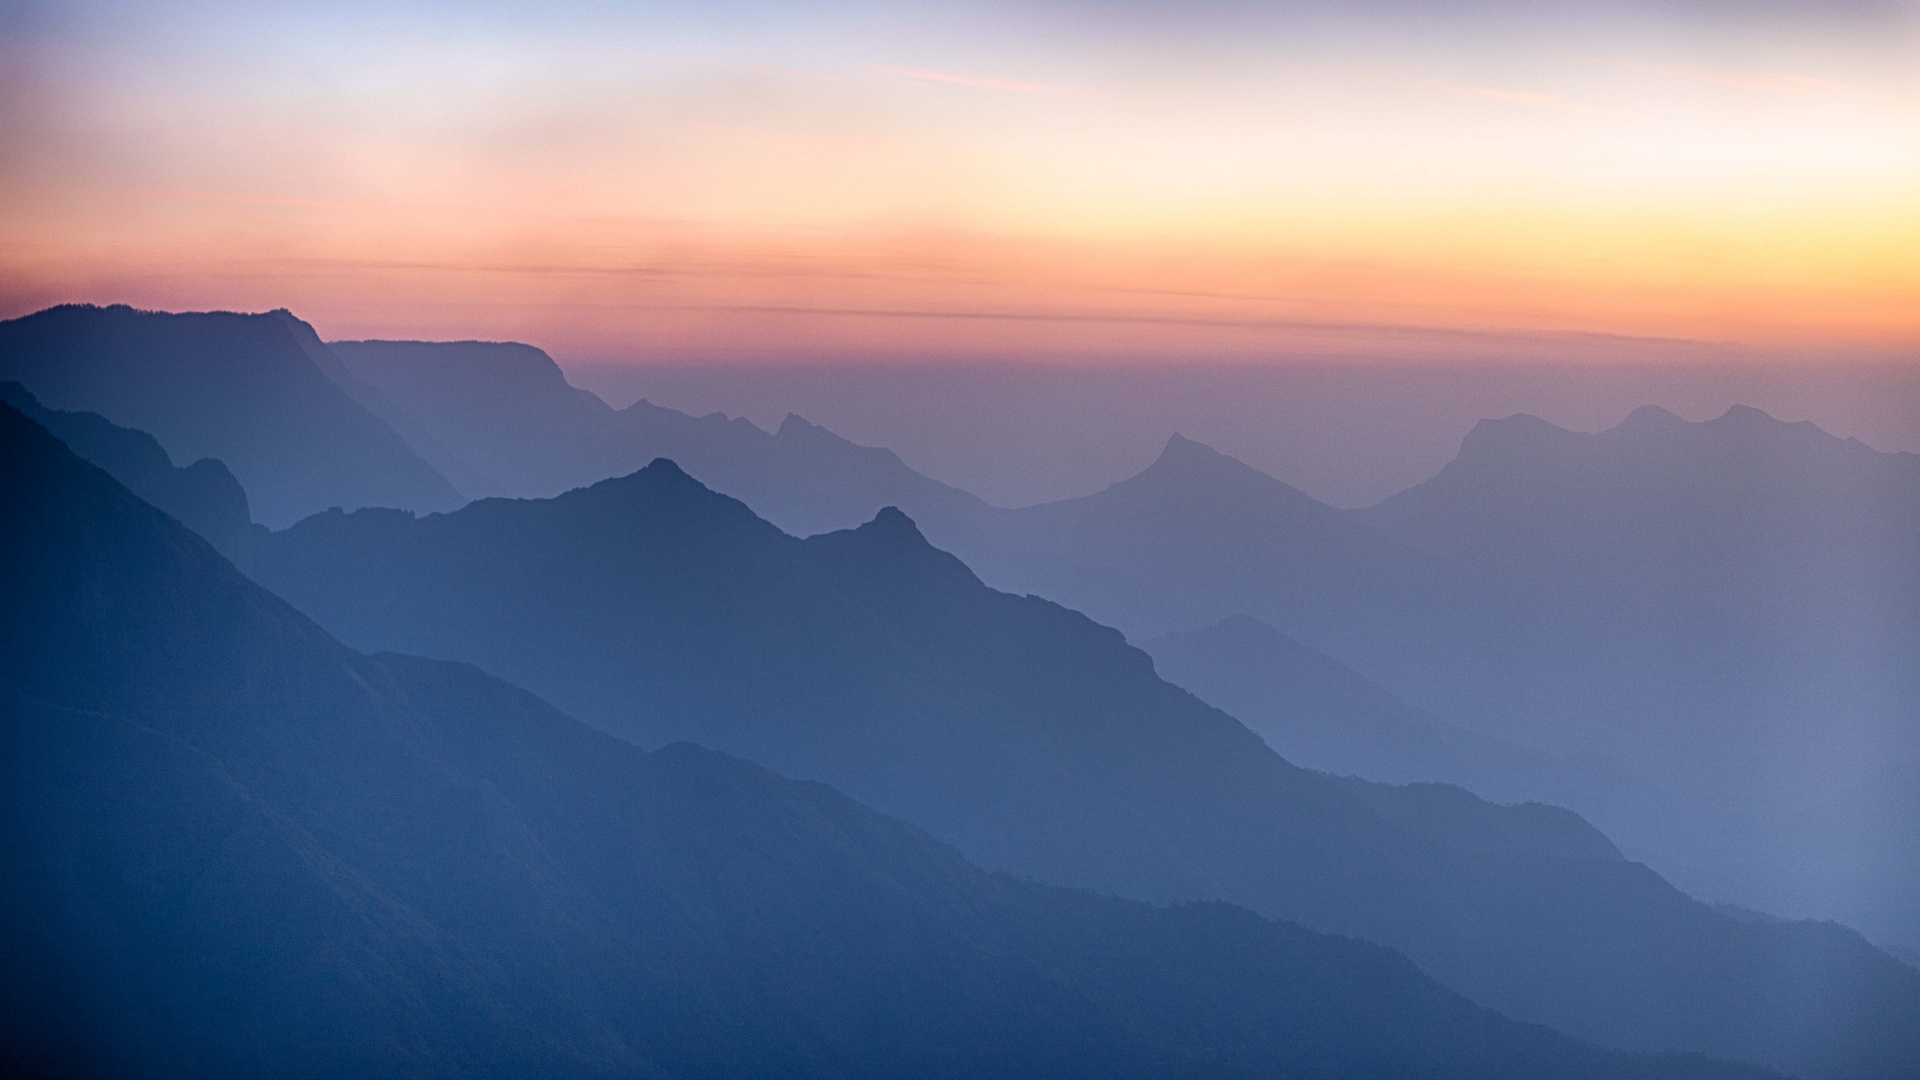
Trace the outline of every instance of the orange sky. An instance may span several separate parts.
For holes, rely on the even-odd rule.
[[[1910,24],[1797,26],[1550,21],[1468,41],[1316,24],[1312,33],[1166,41],[1139,29],[1077,35],[1071,16],[1034,6],[1002,27],[926,12],[907,20],[786,23],[500,22],[462,29],[357,11],[243,17],[211,4],[199,25],[45,19],[8,47],[3,131],[15,148],[0,169],[0,315],[76,299],[174,309],[292,307],[331,336],[514,337],[578,358],[897,356],[1261,356],[1292,351],[1427,352],[1629,347],[1591,334],[1843,352],[1920,346],[1920,56]]]

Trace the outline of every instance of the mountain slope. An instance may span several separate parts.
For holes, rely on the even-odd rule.
[[[114,425],[95,413],[57,411],[44,408],[20,383],[0,383],[0,400],[47,429],[84,460],[104,470],[142,498],[193,529],[230,560],[241,565],[249,563],[257,529],[251,519],[246,493],[221,461],[204,457],[187,467],[177,467],[156,440],[144,432]]]
[[[114,423],[147,431],[177,459],[218,458],[239,478],[260,521],[277,527],[327,507],[396,506],[424,510],[452,508],[463,499],[386,424],[347,396],[304,352],[282,313],[249,315],[227,313],[171,314],[71,305],[0,323],[0,380],[19,381],[50,409],[96,411]]]
[[[1285,758],[1305,767],[1391,783],[1441,782],[1458,784],[1496,802],[1545,801],[1574,797],[1584,806],[1660,808],[1666,798],[1606,759],[1566,757],[1492,738],[1439,720],[1408,705],[1362,674],[1250,617],[1238,614],[1201,630],[1159,636],[1140,645],[1154,660],[1157,673],[1245,722]]]
[[[235,571],[203,542],[0,405],[0,597],[13,617],[0,627],[0,826],[0,1068],[77,1076],[1054,1076],[1751,1078],[1764,1074],[1738,1065],[1611,1054],[1477,1008],[1426,980],[1397,954],[1208,904],[1163,910],[986,875],[923,834],[825,789],[682,743],[649,754],[578,724],[533,697],[459,664],[353,653]]]
[[[1148,472],[1084,499],[1004,512],[991,527],[950,537],[951,547],[997,586],[1036,591],[1147,638],[1245,613],[1367,674],[1408,704],[1485,735],[1568,754],[1611,756],[1672,798],[1658,805],[1627,805],[1571,783],[1548,794],[1593,816],[1617,839],[1693,889],[1768,910],[1839,916],[1885,940],[1920,940],[1920,869],[1898,839],[1920,826],[1899,801],[1871,796],[1888,764],[1920,761],[1920,664],[1920,457],[1884,453],[1746,408],[1697,424],[1649,407],[1606,433],[1578,434],[1526,416],[1483,422],[1463,443],[1460,458],[1432,480],[1366,511],[1334,511],[1240,464],[1176,438]]]
[[[1576,818],[1544,819],[1530,808],[1438,806],[1431,788],[1363,787],[1294,768],[1238,723],[1154,676],[1151,662],[1114,632],[1047,601],[988,590],[960,561],[928,545],[904,514],[886,510],[860,529],[796,540],[662,460],[633,475],[542,501],[488,500],[430,518],[378,511],[317,516],[269,539],[259,560],[259,578],[352,644],[463,660],[528,687],[593,723],[651,746],[687,738],[834,786],[925,828],[989,867],[1155,900],[1220,899],[1403,948],[1427,971],[1484,1004],[1628,1048],[1697,1050],[1762,1061],[1813,1076],[1895,1075],[1920,1063],[1920,978],[1849,932],[1827,924],[1744,924],[1690,901],[1644,868],[1597,849]]]

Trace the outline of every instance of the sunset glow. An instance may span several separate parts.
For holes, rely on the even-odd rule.
[[[420,8],[333,7],[277,12],[209,4],[162,13],[101,3],[24,8],[5,37],[4,133],[11,148],[0,166],[0,316],[79,299],[173,309],[294,307],[330,336],[516,337],[573,358],[895,356],[1263,356],[1295,350],[1448,351],[1459,335],[1526,334],[1498,348],[1538,349],[1539,335],[1617,335],[1839,354],[1909,349],[1920,339],[1920,39],[1911,5],[1808,5],[1766,17],[1706,3],[1645,6],[1634,17],[1568,4],[1436,15],[1364,4],[1348,18],[1046,3],[915,8],[707,6],[699,13],[570,8],[566,20],[496,8],[458,18]]]

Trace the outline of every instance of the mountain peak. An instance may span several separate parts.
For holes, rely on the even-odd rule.
[[[878,511],[872,519],[849,532],[869,550],[882,549],[893,552],[935,552],[939,551],[926,538],[912,518],[895,506],[889,505]]]
[[[916,589],[938,579],[967,588],[982,588],[972,571],[956,557],[932,545],[909,516],[893,505],[880,509],[871,520],[853,529],[819,534],[807,538],[805,544],[839,563],[859,589],[893,588],[900,582],[913,582]]]
[[[683,479],[697,483],[693,478],[682,469],[676,461],[663,456],[654,458],[649,464],[641,469],[639,473],[653,476],[663,479]]]
[[[1732,405],[1713,422],[1744,427],[1787,426],[1787,422],[1783,421],[1760,409],[1750,406],[1736,403]]]
[[[1160,475],[1189,476],[1223,472],[1264,474],[1208,445],[1175,433],[1170,436],[1161,453],[1142,475]]]
[[[752,512],[738,501],[713,490],[683,469],[675,460],[658,456],[644,467],[626,475],[615,477],[553,497],[563,500],[591,491],[620,501],[635,500],[645,503],[665,499],[679,505],[738,506],[737,517],[754,518]],[[537,503],[550,500],[530,500]]]
[[[889,505],[880,509],[870,521],[860,526],[860,530],[892,535],[911,536],[924,541],[924,537],[913,520],[896,506]]]
[[[1644,429],[1671,428],[1688,424],[1686,420],[1659,405],[1649,404],[1633,409],[1617,428],[1633,430]]]
[[[1291,513],[1333,511],[1277,478],[1204,444],[1175,433],[1169,438],[1161,454],[1147,468],[1092,495],[1052,505],[1059,507],[1107,503],[1117,500],[1150,500],[1154,514],[1168,512],[1164,499],[1228,499],[1236,507],[1258,506],[1264,514],[1279,506],[1289,507]]]
[[[1185,437],[1179,432],[1171,434],[1160,455],[1161,459],[1206,459],[1226,457],[1211,446]]]
[[[795,413],[788,412],[774,433],[779,437],[788,437],[814,435],[827,433],[827,429],[812,423]]]
[[[1524,413],[1517,413],[1503,418],[1479,420],[1463,440],[1456,461],[1504,459],[1530,455],[1543,446],[1568,437],[1572,433],[1537,416]]]

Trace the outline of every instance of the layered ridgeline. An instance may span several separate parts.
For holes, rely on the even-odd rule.
[[[1901,777],[1920,764],[1920,507],[1920,456],[1884,453],[1746,408],[1697,424],[1650,407],[1598,435],[1568,432],[1527,416],[1480,424],[1441,475],[1370,510],[1338,511],[1202,445],[1176,437],[1142,474],[1086,498],[1002,513],[952,536],[952,547],[998,586],[1050,596],[1145,639],[1244,613],[1360,670],[1418,708],[1491,736],[1551,751],[1608,754],[1674,797],[1685,811],[1602,795],[1583,780],[1555,791],[1694,887],[1769,909],[1838,915],[1891,941],[1920,941],[1920,866],[1911,858],[1920,812]],[[1245,680],[1231,692],[1243,700],[1261,692]]]
[[[886,505],[900,504],[958,525],[990,509],[976,497],[916,473],[889,450],[859,446],[792,415],[772,434],[745,420],[716,413],[700,418],[643,401],[617,411],[589,391],[571,386],[556,363],[538,348],[518,343],[358,341],[326,345],[356,382],[372,387],[405,416],[395,426],[423,432],[426,441],[414,444],[448,475],[473,475],[472,495],[546,497],[636,470],[657,457],[670,457],[716,489],[742,499],[780,527],[800,535],[851,527]]]
[[[0,822],[0,1068],[12,1075],[195,1077],[300,1076],[1076,1076],[1749,1078],[1764,1074],[1748,1066],[1607,1052],[1468,1004],[1387,949],[1318,934],[1219,904],[1158,908],[989,875],[923,833],[817,784],[790,781],[739,759],[681,743],[650,753],[581,725],[529,695],[461,664],[355,653],[239,573],[209,546],[5,405],[0,409],[0,736],[6,793]]]
[[[641,402],[621,412],[569,384],[545,353],[521,344],[361,342],[331,346],[351,375],[412,415],[424,441],[465,455],[442,469],[488,472],[487,493],[543,496],[625,472],[660,454],[796,535],[847,526],[895,504],[996,587],[1045,595],[1143,639],[1247,613],[1377,678],[1453,731],[1397,729],[1427,751],[1310,759],[1332,768],[1351,760],[1375,778],[1451,780],[1489,793],[1573,804],[1692,887],[1772,909],[1843,916],[1885,940],[1920,942],[1919,870],[1905,854],[1920,837],[1920,807],[1902,779],[1920,764],[1915,718],[1920,524],[1912,455],[1886,455],[1742,408],[1708,424],[1688,424],[1654,408],[1601,435],[1573,434],[1524,416],[1480,425],[1442,476],[1369,511],[1339,511],[1245,465],[1176,435],[1150,469],[1091,497],[1004,511],[914,473],[887,451],[856,446],[792,416],[775,434],[720,415],[696,418]],[[1233,699],[1252,718],[1293,709],[1315,686],[1295,684],[1277,701],[1275,669],[1203,696]]]
[[[78,457],[102,469],[146,501],[193,529],[236,565],[249,564],[255,538],[266,531],[252,522],[246,493],[221,461],[205,457],[185,467],[175,466],[167,453],[149,433],[117,426],[97,414],[46,409],[18,382],[0,383],[0,400],[61,439]]]
[[[288,314],[170,314],[72,304],[0,323],[0,380],[17,381],[50,409],[95,411],[111,422],[151,433],[175,460],[219,459],[239,478],[260,521],[277,527],[331,507],[394,506],[423,510],[452,508],[464,500],[390,425],[349,396],[309,353],[296,331],[312,332]]]
[[[1740,921],[1687,899],[1565,810],[1493,807],[1448,787],[1394,788],[1337,779],[1292,767],[1239,723],[1165,682],[1119,634],[1043,599],[994,592],[892,510],[856,530],[796,540],[662,460],[635,474],[548,500],[488,500],[426,519],[388,510],[316,516],[264,543],[256,576],[350,644],[473,662],[643,746],[692,739],[837,788],[926,828],[985,866],[1152,900],[1220,899],[1405,949],[1426,971],[1483,1004],[1622,1048],[1693,1050],[1763,1062],[1811,1077],[1897,1076],[1920,1067],[1920,975],[1834,924]]]
[[[184,400],[230,426],[303,431],[299,402],[321,375],[372,435],[364,448],[386,454],[395,435],[468,494],[548,495],[629,471],[662,454],[796,534],[849,526],[894,503],[996,587],[1054,598],[1142,640],[1245,613],[1365,673],[1419,711],[1476,733],[1411,771],[1373,771],[1372,776],[1460,781],[1488,793],[1571,804],[1691,890],[1771,910],[1841,917],[1884,941],[1920,944],[1919,796],[1908,779],[1920,765],[1920,663],[1920,527],[1913,455],[1888,455],[1745,409],[1700,425],[1651,409],[1598,436],[1567,432],[1524,416],[1481,424],[1443,475],[1370,511],[1336,511],[1260,472],[1178,436],[1146,472],[1087,498],[1004,511],[915,473],[887,451],[857,446],[793,417],[771,435],[740,419],[690,416],[644,403],[617,411],[573,386],[539,350],[514,344],[324,343],[293,316],[137,316],[124,310],[59,309],[13,323],[121,326],[125,354],[167,360],[139,365],[156,401]],[[247,470],[222,450],[256,504],[298,507],[263,521],[333,504],[445,505],[407,492],[312,496],[308,474],[338,473],[345,459],[316,437],[288,471]],[[1271,673],[1202,696],[1259,703],[1276,682]],[[192,339],[220,356],[178,359],[180,326],[231,328]],[[151,428],[180,460],[209,452],[102,407],[109,418]],[[275,320],[286,333],[263,353],[247,342]],[[1291,708],[1267,698],[1248,718]],[[0,379],[21,352],[0,348]]]

